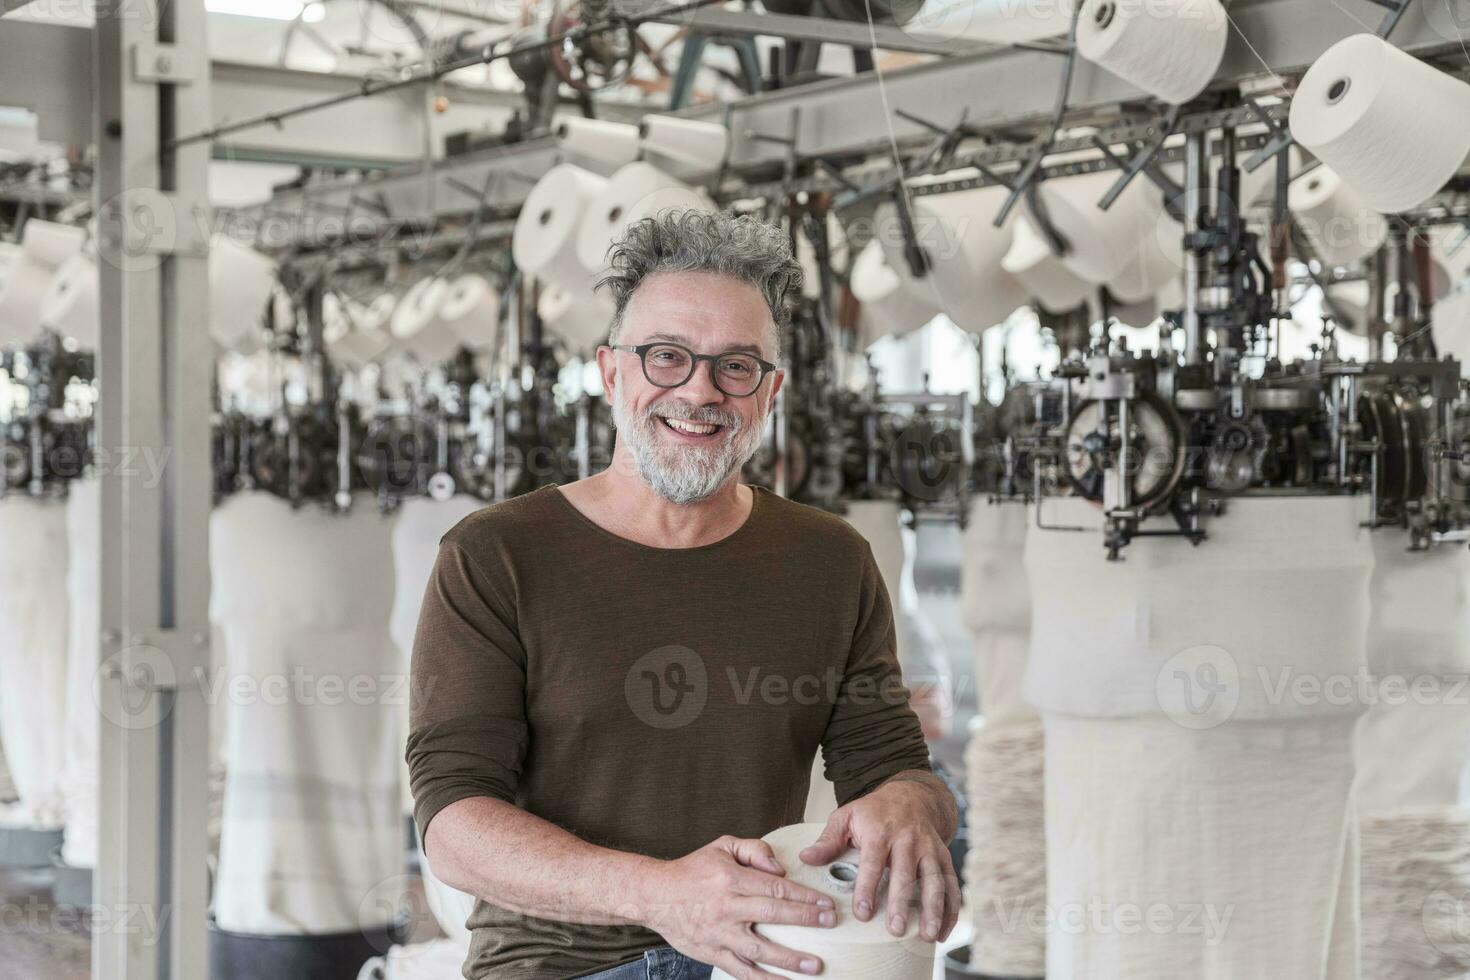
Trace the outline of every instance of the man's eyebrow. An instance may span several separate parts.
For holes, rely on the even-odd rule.
[[[693,341],[681,334],[660,331],[648,335],[647,340],[652,341],[659,340],[679,343],[687,347],[693,347]],[[747,343],[728,347],[721,350],[720,353],[743,352],[763,357],[760,346]]]

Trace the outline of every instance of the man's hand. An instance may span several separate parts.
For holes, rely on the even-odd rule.
[[[938,779],[903,772],[867,795],[834,811],[818,841],[801,852],[801,861],[814,865],[833,861],[851,846],[860,849],[858,876],[853,895],[854,915],[865,922],[876,913],[877,894],[884,869],[890,869],[887,909],[888,927],[893,936],[902,936],[908,927],[910,899],[916,879],[920,884],[921,908],[920,936],[928,942],[946,939],[957,922],[961,900],[958,881],[946,840],[955,833],[954,800]]]
[[[645,917],[647,926],[658,932],[672,947],[697,961],[717,966],[737,980],[781,980],[756,966],[758,962],[789,971],[816,975],[824,966],[818,957],[774,944],[754,932],[753,925],[760,923],[831,927],[837,922],[832,900],[819,892],[787,880],[769,845],[763,841],[725,836],[680,859],[656,865],[643,884],[648,907],[660,910]]]

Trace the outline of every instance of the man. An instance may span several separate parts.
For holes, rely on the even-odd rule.
[[[413,653],[415,703],[407,751],[418,824],[430,865],[446,883],[477,896],[466,978],[704,978],[713,964],[740,980],[775,978],[762,966],[820,974],[819,958],[766,941],[752,927],[763,922],[832,927],[839,914],[826,897],[791,883],[760,836],[802,819],[812,762],[820,745],[841,806],[803,861],[827,863],[851,845],[862,849],[852,911],[863,921],[882,914],[895,936],[908,928],[908,896],[921,895],[920,932],[927,940],[947,936],[958,914],[958,887],[946,844],[957,829],[955,800],[929,769],[926,746],[899,677],[890,600],[867,542],[842,519],[740,483],[740,469],[757,448],[783,377],[776,365],[786,295],[801,279],[783,234],[752,219],[688,211],[642,220],[612,250],[610,270],[599,283],[616,301],[610,341],[596,355],[618,435],[610,469],[563,487],[551,486],[483,509],[446,533],[424,601]],[[875,908],[883,869],[891,876],[887,909]]]

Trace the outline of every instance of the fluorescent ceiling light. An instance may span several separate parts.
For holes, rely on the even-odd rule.
[[[299,0],[206,0],[206,8],[209,12],[285,21],[293,20],[304,14],[303,19],[309,22],[320,22],[325,16],[324,5],[319,2],[303,3]]]

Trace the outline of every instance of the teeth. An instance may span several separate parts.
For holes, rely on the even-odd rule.
[[[666,417],[663,420],[671,427],[677,430],[693,434],[711,434],[719,427],[711,424],[699,423]]]

